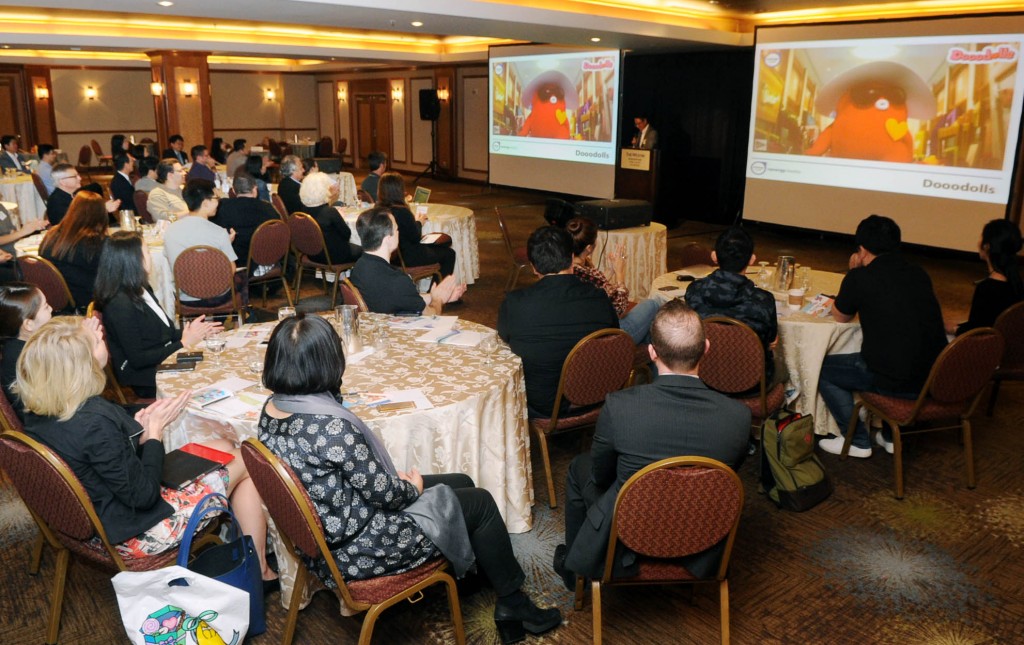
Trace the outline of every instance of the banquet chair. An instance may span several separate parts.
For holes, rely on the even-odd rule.
[[[710,342],[710,347],[700,362],[699,371],[700,378],[708,387],[740,402],[750,409],[752,432],[755,437],[759,437],[759,431],[766,418],[783,407],[785,400],[784,384],[777,383],[769,388],[765,373],[765,352],[760,339],[750,327],[741,321],[723,316],[713,316],[703,320],[706,337]]]
[[[331,260],[321,228],[314,218],[305,213],[293,213],[287,221],[291,234],[291,244],[296,256],[296,281],[294,289],[296,304],[301,298],[301,286],[303,273],[307,270],[320,270],[323,281],[324,294],[327,295],[327,272],[333,272],[335,276],[334,285],[331,292],[330,306],[333,307],[336,301],[338,288],[342,273],[348,271],[354,266],[355,262],[335,263]],[[317,262],[310,258],[322,254],[327,262]]]
[[[904,495],[902,452],[902,437],[911,434],[953,429],[961,429],[968,488],[976,487],[970,417],[977,406],[1003,355],[1005,344],[1001,332],[986,326],[972,330],[958,337],[939,354],[917,399],[904,399],[871,392],[860,392],[854,407],[843,448],[841,458],[847,458],[861,408],[888,425],[892,432],[895,498],[902,499]]]
[[[418,602],[424,589],[437,584],[445,584],[456,641],[460,645],[464,645],[465,639],[459,600],[454,580],[446,571],[448,564],[443,557],[435,558],[406,573],[350,582],[345,581],[326,542],[322,522],[306,490],[289,466],[256,439],[250,438],[242,442],[241,451],[248,472],[278,530],[288,552],[325,561],[336,586],[335,593],[346,607],[357,612],[366,611],[358,641],[360,645],[369,645],[375,624],[382,612],[402,600]],[[294,638],[302,594],[310,575],[308,568],[301,563],[294,584],[282,640],[282,645],[290,645]]]
[[[697,265],[703,265],[714,266],[710,249],[696,242],[692,242],[685,245],[681,250],[679,257],[679,267],[684,268]]]
[[[353,305],[357,306],[359,312],[369,312],[369,309],[358,288],[347,278],[342,281],[340,286],[343,303],[347,305]]]
[[[347,138],[340,138],[338,143],[338,147],[336,155],[339,159],[341,163],[341,168],[344,169],[344,157],[347,150],[348,142]]]
[[[592,580],[593,643],[602,644],[602,587],[613,585],[718,583],[720,604],[721,644],[727,645],[730,641],[728,566],[744,502],[744,489],[739,477],[726,464],[710,458],[681,456],[664,459],[649,465],[632,475],[619,491],[610,521],[610,535],[602,578]],[[695,577],[678,559],[715,547],[724,540],[723,551],[714,576]],[[637,554],[638,576],[614,578],[616,553],[620,544]],[[577,578],[575,602],[577,611],[583,608],[583,578]]]
[[[188,248],[179,255],[174,264],[173,272],[176,289],[176,314],[182,324],[186,317],[204,315],[230,317],[237,313],[239,326],[244,322],[245,310],[236,288],[236,273],[234,263],[220,250],[211,246],[199,245]],[[213,299],[230,291],[230,298],[221,304],[209,307],[195,305],[181,299],[182,294],[198,299]]]
[[[999,315],[992,326],[1003,335],[1006,345],[1002,359],[993,376],[991,391],[987,408],[987,416],[992,416],[1002,381],[1008,380],[1024,381],[1024,302],[1020,302],[1008,308]]]
[[[373,205],[376,201],[376,197],[369,194],[368,192],[361,188],[357,189],[357,196],[360,201]]]
[[[317,147],[317,152],[316,156],[321,157],[329,157],[333,155],[333,142],[332,138],[328,136],[321,137],[321,139]]]
[[[49,195],[48,191],[41,177],[34,171],[30,176],[39,196],[44,204],[47,202]]]
[[[398,257],[399,263],[403,271],[417,284],[420,279],[430,278],[434,281],[440,282],[442,278],[440,264],[436,263],[421,265],[407,266],[405,262],[400,248],[396,248],[395,253]]]
[[[155,222],[151,214],[148,210],[148,201],[149,195],[146,191],[136,190],[133,194],[133,198],[136,209],[136,211],[144,224],[154,224]]]
[[[18,266],[24,280],[38,287],[43,294],[55,313],[60,312],[74,312],[77,307],[64,278],[56,266],[44,258],[32,255],[26,255],[17,257]]]
[[[284,265],[291,245],[291,235],[287,224],[280,220],[271,220],[265,222],[258,227],[251,238],[248,260],[246,265],[249,270],[249,287],[258,284],[263,284],[263,295],[262,306],[267,307],[267,284],[275,280],[281,280],[289,306],[293,305],[293,300],[284,273]],[[268,266],[272,268],[257,277],[254,272],[257,266]]]
[[[92,153],[91,148],[87,145],[83,145],[80,149],[76,168],[80,174],[91,180],[91,169]]]
[[[271,194],[271,203],[283,222],[287,222],[288,216],[286,207],[281,197],[276,192]]]
[[[21,432],[5,432],[0,437],[0,466],[6,472],[39,528],[43,539],[37,540],[33,549],[30,572],[34,575],[39,572],[44,542],[57,553],[49,618],[44,643],[55,644],[58,638],[69,560],[72,555],[90,564],[112,572],[125,571],[148,571],[175,564],[179,551],[175,548],[156,555],[139,558],[123,558],[110,542],[90,500],[82,485],[73,472],[55,452]],[[194,543],[194,548],[201,548],[217,540],[211,533]]]
[[[99,167],[108,166],[113,169],[112,155],[104,155],[99,143],[93,138],[90,142],[91,148],[97,159],[97,163]]]
[[[0,391],[0,432],[23,431],[23,425],[17,414],[13,405],[1,388]]]
[[[530,418],[529,427],[538,438],[548,487],[549,507],[555,508],[557,503],[547,442],[548,436],[595,425],[606,397],[609,393],[623,389],[631,383],[635,346],[630,335],[619,329],[602,329],[589,334],[576,344],[564,361],[550,418]],[[565,414],[560,412],[563,400],[568,401],[569,409]]]
[[[509,256],[511,264],[508,277],[505,284],[505,292],[514,289],[519,277],[520,272],[524,269],[530,269],[531,265],[527,253],[526,246],[514,247],[512,243],[507,225],[498,207],[494,207],[495,212],[506,250]]]

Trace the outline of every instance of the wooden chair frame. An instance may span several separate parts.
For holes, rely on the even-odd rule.
[[[355,304],[358,308],[358,312],[368,312],[370,311],[359,289],[352,283],[350,279],[347,278],[342,281],[342,286],[341,286],[344,304]],[[349,302],[349,298],[346,297],[346,291],[351,294],[351,298],[354,302]]]
[[[498,207],[495,207],[494,210],[502,236],[511,264],[509,274],[505,284],[505,293],[514,289],[522,270],[532,268],[531,263],[527,260],[524,264],[516,259],[515,247],[512,244],[508,227]]]
[[[442,278],[439,263],[415,266],[408,268],[405,262],[400,248],[396,247],[395,253],[397,254],[401,268],[413,281],[418,283],[419,280],[427,278],[440,282]]]
[[[269,230],[273,227],[284,226],[290,238],[290,230],[287,226],[286,222],[278,220],[268,220],[260,225],[254,232],[250,241],[249,253],[246,264],[247,270],[251,270],[254,266],[254,261],[252,253],[252,240],[256,240],[263,230],[263,235],[268,234],[263,229]],[[284,289],[289,306],[294,306],[293,300],[285,274],[287,260],[291,246],[290,239],[288,245],[279,261],[280,265],[280,279]],[[262,295],[262,307],[267,307],[267,284],[274,278],[266,278],[263,276],[255,276],[250,273],[249,286],[263,284]]]

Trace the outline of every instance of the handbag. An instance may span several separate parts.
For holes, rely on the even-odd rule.
[[[248,593],[249,635],[260,635],[266,630],[262,578],[259,560],[252,537],[244,534],[230,509],[229,499],[218,493],[211,493],[203,497],[195,508],[187,526],[178,554],[178,565]],[[231,520],[226,543],[207,548],[189,563],[188,559],[191,545],[196,529],[203,518],[210,513],[225,513]]]
[[[188,643],[222,643],[236,645],[244,640],[248,629],[247,593],[229,585],[174,565],[150,571],[122,571],[112,578],[123,625],[130,642],[136,645],[184,645]]]

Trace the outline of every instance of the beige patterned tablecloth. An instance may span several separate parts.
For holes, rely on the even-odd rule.
[[[598,232],[593,259],[594,263],[603,271],[608,272],[607,261],[605,255],[622,243],[626,254],[625,285],[629,288],[631,300],[639,301],[649,296],[652,282],[666,271],[667,228],[662,224],[653,222],[648,226],[635,227]]]
[[[435,203],[427,205],[427,219],[422,228],[422,234],[442,232],[452,237],[452,247],[456,253],[456,261],[454,273],[457,281],[467,284],[473,284],[480,275],[479,246],[474,212],[468,208],[446,204]],[[355,222],[362,208],[345,208],[343,214],[346,222],[352,230],[352,243],[360,244],[355,228]],[[662,244],[662,265],[664,265],[664,244]],[[410,207],[415,210],[416,204]]]
[[[424,332],[390,330],[391,346],[347,367],[342,389],[352,398],[367,392],[419,388],[433,405],[431,409],[383,413],[362,404],[351,409],[382,438],[399,471],[415,467],[423,473],[462,472],[472,477],[477,485],[491,492],[510,532],[517,533],[531,530],[533,497],[529,434],[526,417],[525,388],[521,360],[503,346],[496,352],[490,365],[484,363],[485,357],[479,349],[416,342]],[[158,374],[158,392],[161,397],[173,396],[184,388],[199,389],[233,376],[259,381],[259,377],[248,369],[251,361],[262,361],[266,347],[253,337],[245,346],[227,350],[216,358],[208,352],[194,372]],[[208,409],[189,408],[164,436],[169,449],[189,442],[223,437],[236,442],[258,435],[255,419],[225,417]],[[299,562],[283,555],[283,547],[272,528],[283,583],[282,603],[287,603]],[[222,334],[241,343],[244,335],[254,330],[271,329],[274,323],[265,323]],[[466,321],[459,321],[460,330],[486,331],[485,327]],[[270,393],[255,384],[245,392],[264,398]]]
[[[25,174],[19,174],[15,179],[5,178],[0,179],[0,196],[4,201],[18,203],[18,214],[22,223],[38,220],[45,217],[46,206],[35,187],[31,177]]]
[[[860,351],[862,336],[859,322],[839,323],[832,317],[821,318],[798,311],[792,313],[785,305],[779,304],[783,311],[779,318],[779,343],[789,374],[787,386],[787,397],[795,397],[790,404],[792,408],[804,414],[814,414],[816,435],[839,434],[839,429],[818,391],[818,382],[821,365],[825,355],[851,353]],[[812,271],[808,297],[823,293],[834,296],[838,291],[844,274],[819,271]],[[669,296],[676,295],[682,296],[689,284],[676,281],[677,272],[671,272],[658,277],[651,286],[653,292],[669,286],[676,287],[674,291],[661,292]],[[776,293],[777,301],[784,296]]]
[[[359,203],[357,185],[352,173],[344,172],[334,173],[329,174],[335,181],[339,185],[340,191],[338,199],[345,204],[351,205]]]

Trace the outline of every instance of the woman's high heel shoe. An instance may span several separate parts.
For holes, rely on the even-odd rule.
[[[508,645],[524,640],[527,632],[535,635],[544,633],[560,625],[563,620],[560,611],[555,607],[544,609],[538,608],[526,595],[519,591],[506,599],[499,599],[494,612],[494,617],[499,637],[503,645]]]

